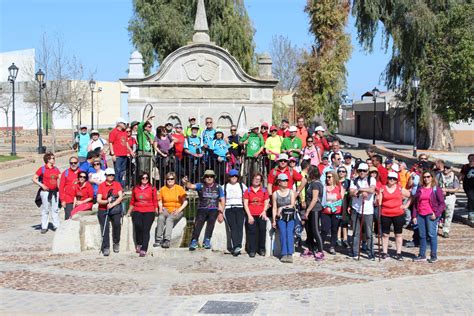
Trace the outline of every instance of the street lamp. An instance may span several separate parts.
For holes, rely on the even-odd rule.
[[[413,152],[413,156],[417,158],[417,96],[420,83],[420,79],[416,76],[412,78],[411,86],[414,90],[414,137]]]
[[[9,72],[8,82],[12,83],[12,139],[11,152],[11,156],[16,156],[16,145],[15,124],[15,82],[19,69],[13,62],[12,65],[8,68]]]
[[[373,137],[372,144],[375,145],[376,131],[375,133],[376,125],[376,101],[380,91],[376,88],[378,87],[374,87],[373,91],[372,89],[373,103]]]
[[[41,92],[45,87],[44,78],[45,74],[43,73],[41,69],[40,68],[36,74],[35,73],[35,78],[39,85],[39,120],[38,133],[39,141],[38,150],[38,154],[41,154],[45,152],[43,149],[42,130],[42,102],[41,98],[42,94]]]
[[[94,118],[94,110],[93,105],[94,107],[93,98],[93,94],[95,87],[96,83],[92,78],[89,82],[89,84],[91,92],[91,130],[94,129],[94,122],[93,124]]]

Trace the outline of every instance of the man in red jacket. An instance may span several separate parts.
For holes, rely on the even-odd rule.
[[[290,136],[289,127],[289,120],[285,118],[283,119],[282,119],[280,128],[277,133],[280,136],[284,138]]]
[[[386,185],[388,180],[388,173],[387,169],[383,166],[382,161],[382,157],[379,155],[374,155],[372,158],[372,160],[373,166],[377,168],[378,170],[378,179],[381,183],[382,185]]]
[[[77,157],[70,157],[69,162],[70,167],[63,172],[60,177],[59,194],[62,206],[65,212],[65,220],[70,218],[73,207],[74,200],[75,194],[75,184],[77,184],[77,177],[79,170],[78,166],[79,161]]]

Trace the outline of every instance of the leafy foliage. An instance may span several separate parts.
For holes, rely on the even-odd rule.
[[[182,46],[186,45],[192,38],[194,21],[196,10],[196,0],[134,0],[134,15],[129,22],[128,29],[133,43],[143,56],[144,60],[144,69],[146,74],[150,73],[155,62],[161,63],[167,55]],[[256,73],[254,50],[256,45],[253,40],[254,30],[242,0],[210,1],[206,2],[206,10],[211,40],[220,46],[225,48],[237,59],[244,70],[252,75]]]

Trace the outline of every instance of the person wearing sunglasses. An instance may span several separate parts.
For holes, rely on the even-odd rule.
[[[383,233],[382,240],[382,249],[381,259],[385,259],[388,258],[388,245],[391,226],[393,225],[396,244],[396,252],[394,259],[400,261],[404,260],[401,254],[402,249],[403,239],[402,233],[405,222],[405,209],[408,208],[409,202],[404,204],[403,200],[410,197],[410,192],[402,187],[398,184],[398,174],[395,172],[388,172],[388,181],[387,185],[382,186],[378,195],[378,204],[380,205],[382,233]]]
[[[90,151],[94,151],[96,150],[100,152],[100,156],[102,160],[105,167],[107,167],[107,163],[106,154],[108,148],[108,144],[106,140],[101,137],[99,131],[95,129],[91,131],[91,138],[88,145],[87,150]]]
[[[102,163],[101,159],[97,158],[93,161],[92,166],[92,167],[88,172],[89,182],[92,184],[94,196],[94,201],[96,201],[96,198],[99,185],[103,183],[106,179],[105,172],[106,171],[102,169]]]
[[[278,183],[277,179],[278,175],[282,174],[286,174],[288,178],[288,187],[292,188],[295,182],[301,181],[301,183],[297,189],[297,196],[300,193],[302,188],[304,188],[307,182],[297,171],[290,168],[288,164],[288,159],[289,161],[288,155],[284,154],[280,154],[277,159],[277,166],[271,170],[268,175],[268,188],[269,194],[272,194],[274,190],[278,189]]]
[[[182,175],[184,164],[183,156],[184,150],[185,137],[183,133],[183,129],[181,124],[177,123],[174,127],[174,132],[171,136],[173,140],[174,144],[173,148],[174,158],[174,164],[175,170],[174,170],[178,175]]]
[[[239,140],[240,137],[237,133],[237,126],[233,124],[230,128],[230,134],[227,138],[227,141],[229,145],[229,151],[230,155],[229,160],[231,164],[231,168],[235,169],[240,170],[241,160],[243,148]]]
[[[426,255],[426,250],[427,238],[429,237],[431,252],[429,262],[434,264],[437,260],[437,232],[439,219],[446,206],[444,199],[443,190],[437,184],[434,174],[431,170],[423,170],[422,175],[422,181],[415,194],[413,203],[412,218],[413,223],[418,225],[418,229],[420,244],[419,255],[413,259],[416,262],[422,262],[427,260]]]
[[[204,224],[206,223],[206,228],[204,236],[203,247],[206,249],[212,249],[211,240],[216,220],[221,224],[224,220],[223,214],[225,203],[225,198],[222,186],[215,182],[216,173],[212,170],[205,170],[203,177],[203,182],[194,184],[190,182],[186,176],[181,180],[187,189],[196,190],[199,196],[194,228],[192,234],[192,239],[189,246],[189,250],[194,252],[198,247],[198,240]]]
[[[452,220],[453,218],[456,201],[456,193],[460,187],[460,182],[458,178],[455,174],[452,169],[452,165],[448,162],[442,161],[441,167],[442,165],[443,169],[436,174],[436,180],[440,188],[442,188],[445,199],[446,208],[444,213],[443,232],[443,238],[449,238],[449,234]]]
[[[311,165],[317,166],[320,164],[321,160],[321,155],[318,147],[314,145],[314,139],[312,136],[308,136],[305,141],[305,145],[303,148],[302,152],[302,156],[306,156],[306,155],[310,157],[310,161]]]
[[[150,231],[154,221],[155,216],[158,212],[158,197],[156,188],[150,184],[150,175],[146,172],[139,177],[139,182],[133,187],[131,197],[129,208],[127,212],[127,216],[132,216],[133,225],[136,239],[136,253],[138,253],[140,257],[145,257],[147,252],[150,238]]]
[[[229,146],[226,139],[224,138],[224,134],[222,129],[216,129],[215,138],[212,142],[209,148],[210,152],[211,166],[217,173],[217,177],[218,183],[224,183],[225,179],[226,170],[227,156],[229,150]]]
[[[165,177],[165,184],[159,191],[159,196],[160,198],[158,202],[159,214],[157,222],[157,226],[155,232],[155,242],[152,247],[169,248],[173,229],[176,225],[184,216],[184,210],[188,204],[187,195],[183,187],[175,183],[177,177],[175,172],[168,172]]]
[[[77,182],[74,186],[75,194],[73,206],[74,207],[71,213],[69,218],[72,218],[76,213],[84,211],[88,211],[92,210],[93,204],[94,195],[92,185],[87,181],[88,177],[86,172],[80,171],[77,178]]]
[[[297,120],[297,126],[296,124],[297,129],[297,133],[296,136],[301,140],[302,144],[302,148],[305,148],[306,146],[306,141],[308,137],[308,131],[305,125],[305,122],[303,117],[299,117]]]
[[[350,203],[351,199],[349,194],[351,181],[351,180],[346,178],[348,173],[346,167],[343,165],[338,167],[337,172],[340,186],[346,191],[343,198],[341,220],[340,227],[338,231],[338,236],[341,236],[342,239],[337,241],[337,244],[342,247],[350,248],[348,240],[348,228],[350,220]]]
[[[326,174],[326,182],[324,187],[323,204],[323,208],[321,216],[321,236],[324,241],[330,232],[330,247],[329,252],[332,256],[336,254],[335,248],[337,243],[338,229],[340,226],[342,210],[343,198],[345,194],[345,190],[340,184],[338,176],[335,171],[331,171]]]
[[[255,123],[252,126],[249,133],[247,133],[240,139],[240,143],[244,145],[245,151],[245,175],[250,177],[254,174],[259,171],[259,162],[258,158],[263,152],[265,143],[263,137],[259,132],[259,125]]]
[[[213,126],[213,119],[210,117],[206,117],[205,122],[206,128],[202,131],[201,136],[203,150],[204,156],[204,162],[207,169],[213,169],[211,156],[212,152],[211,151],[212,143],[215,138],[216,130]]]
[[[270,166],[270,168],[274,168],[277,163],[276,162],[276,158],[280,155],[281,151],[281,146],[283,141],[283,137],[277,134],[278,130],[279,129],[275,126],[273,124],[270,128],[270,134],[265,143],[264,147],[269,160]]]
[[[293,157],[297,159],[299,161],[302,149],[302,144],[301,140],[297,137],[296,136],[297,130],[296,126],[290,126],[289,128],[290,136],[285,138],[284,139],[282,143],[282,149],[281,147],[282,152],[286,153],[289,157]]]
[[[46,153],[43,157],[44,165],[38,169],[32,177],[32,181],[40,187],[39,194],[41,201],[41,233],[44,234],[47,232],[49,224],[49,216],[51,213],[52,222],[54,231],[58,228],[60,223],[59,218],[58,195],[60,171],[55,165],[55,157],[53,153]]]
[[[69,168],[64,171],[61,175],[59,187],[59,195],[61,202],[61,206],[63,207],[65,214],[65,221],[71,217],[71,212],[74,207],[74,200],[75,192],[74,187],[77,182],[77,178],[79,171],[79,161],[77,157],[74,156],[69,158]]]

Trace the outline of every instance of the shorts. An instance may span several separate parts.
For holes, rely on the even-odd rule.
[[[393,217],[381,216],[381,220],[382,232],[385,234],[389,234],[390,232],[391,225],[393,224],[394,228],[394,233],[397,234],[401,234],[403,229],[403,225],[405,224],[405,215],[404,214],[397,216]]]

